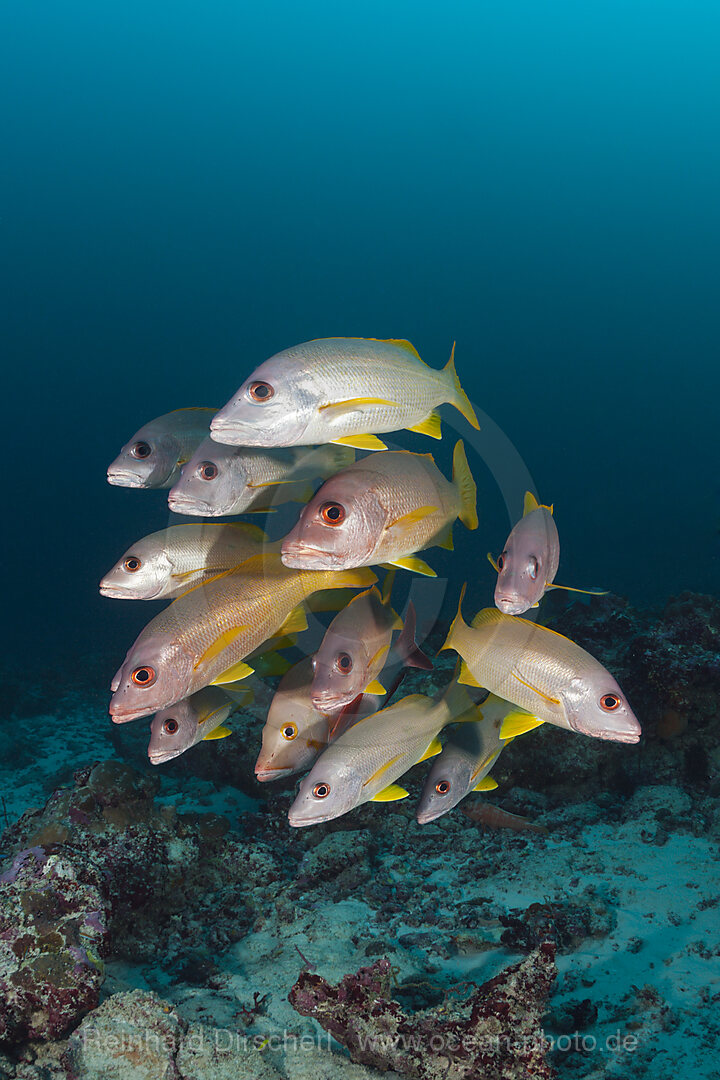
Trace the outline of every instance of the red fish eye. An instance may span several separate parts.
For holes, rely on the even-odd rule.
[[[147,666],[143,666],[131,672],[131,680],[137,687],[146,687],[151,685],[155,682],[157,675],[154,668]]]
[[[281,731],[282,736],[287,740],[291,740],[295,738],[298,732],[297,727],[294,723],[289,723],[284,725]]]
[[[274,396],[274,389],[268,382],[259,381],[251,384],[248,389],[248,394],[253,401],[260,403],[267,401]]]
[[[528,564],[528,572],[531,579],[534,580],[537,578],[538,568],[538,561],[536,557],[531,557]]]
[[[133,573],[140,569],[142,564],[140,559],[134,556],[128,556],[124,561],[124,569],[128,572]]]
[[[336,666],[339,671],[344,674],[347,674],[351,672],[353,667],[353,661],[351,656],[346,653],[340,653],[336,660]]]
[[[607,711],[615,711],[621,704],[621,700],[615,693],[610,693],[602,696],[600,700],[600,704],[603,709]]]
[[[327,797],[330,792],[330,788],[329,784],[325,783],[317,783],[313,789],[313,796],[319,799],[323,799]]]
[[[502,571],[503,568],[505,563],[504,555],[500,555],[497,560],[497,565],[498,571]]]
[[[131,454],[138,459],[146,459],[152,452],[152,448],[147,442],[139,441],[131,448]]]
[[[437,783],[435,788],[436,792],[440,795],[444,795],[450,792],[450,782],[446,780],[442,780]]]
[[[324,523],[331,526],[338,526],[344,521],[346,514],[344,507],[338,503],[327,502],[321,506],[319,512],[321,518]]]
[[[178,731],[179,725],[177,721],[173,718],[169,718],[165,720],[163,726],[163,730],[166,734],[170,735],[174,735]]]
[[[197,473],[200,478],[206,481],[214,480],[218,475],[218,469],[215,463],[207,461],[205,461],[198,466]]]

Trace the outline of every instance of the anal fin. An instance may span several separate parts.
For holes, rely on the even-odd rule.
[[[419,758],[417,763],[425,761],[439,754],[442,750],[442,744],[437,736],[433,738],[433,739],[423,755]]]
[[[441,425],[441,419],[440,414],[434,410],[424,420],[417,424],[410,426],[407,430],[426,435],[430,437],[438,440],[442,438]]]

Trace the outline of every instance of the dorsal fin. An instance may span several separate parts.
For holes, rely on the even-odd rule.
[[[370,339],[396,346],[408,352],[416,358],[421,361],[421,357],[411,342],[406,339]]]
[[[548,505],[540,504],[532,492],[526,491],[524,498],[523,511],[523,516],[526,516],[530,513],[540,508],[547,509],[552,516],[553,512],[553,505]]]

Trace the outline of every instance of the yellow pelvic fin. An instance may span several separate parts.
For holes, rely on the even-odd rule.
[[[560,700],[547,694],[543,691],[528,681],[524,679],[521,675],[514,671],[510,673],[516,680],[539,696],[549,704],[560,704]]]
[[[410,426],[408,430],[425,435],[438,440],[442,438],[441,425],[441,419],[440,414],[434,410],[426,418],[417,424]]]
[[[498,786],[497,782],[489,776],[486,776],[474,786],[473,791],[490,791],[496,789]]]
[[[212,681],[212,685],[217,685],[221,686],[227,683],[232,683],[243,679],[254,673],[254,669],[243,661],[239,661],[227,669],[219,675]]]
[[[476,506],[477,496],[477,488],[468,464],[463,442],[459,440],[454,448],[453,461],[453,481],[459,493],[461,502],[461,508],[458,516],[463,524],[470,530],[478,529],[478,519]]]
[[[255,668],[259,676],[282,676],[291,668],[292,664],[287,659],[276,652],[270,652],[258,658]]]
[[[472,406],[460,383],[455,367],[454,359],[455,347],[455,342],[453,345],[450,358],[443,371],[447,373],[453,385],[453,396],[450,401],[462,414],[475,429],[479,430],[480,426]]]
[[[221,633],[199,658],[194,665],[194,670],[196,670],[203,664],[211,661],[228,647],[240,634],[249,629],[248,625],[247,626],[232,627]]]
[[[457,680],[459,684],[468,685],[477,688],[481,688],[481,685],[477,680],[470,670],[466,662],[462,659],[460,669],[460,673]]]
[[[437,577],[436,573],[427,563],[415,556],[410,556],[394,560],[389,564],[392,566],[402,568],[413,571],[422,575],[432,577]]]
[[[304,631],[308,625],[305,610],[303,605],[297,605],[287,616],[275,634],[290,634]]]
[[[381,598],[384,605],[388,606],[390,602],[390,598],[394,584],[396,573],[396,568],[391,568],[387,571],[382,588],[382,594]]]
[[[603,590],[581,589],[552,583],[546,584],[546,589],[560,589],[588,595],[600,596],[609,594],[608,590]]]
[[[442,751],[442,744],[437,736],[433,738],[433,739],[423,755],[418,759],[417,763],[425,761],[438,754]]]
[[[461,589],[457,611],[452,623],[447,637],[443,645],[439,651],[453,648],[452,641],[457,629],[465,625],[462,617],[461,608],[464,596],[466,591],[467,583],[464,583]]]
[[[508,713],[504,718],[500,730],[499,737],[504,740],[508,740],[529,732],[544,722],[538,718],[528,713],[518,711]]]
[[[379,451],[388,449],[386,444],[376,436],[372,434],[358,434],[337,438],[331,441],[335,444],[349,446],[359,449],[371,451]]]
[[[353,589],[346,588],[344,589],[323,589],[311,595],[306,601],[308,609],[315,613],[340,611],[359,596]]]
[[[376,695],[384,695],[388,692],[383,685],[377,680],[374,680],[366,686],[364,692]]]
[[[388,529],[405,528],[413,525],[423,520],[434,513],[440,508],[435,505],[424,505],[413,510],[391,522],[387,527]]]
[[[396,784],[392,784],[387,787],[375,795],[371,801],[384,802],[398,801],[407,797],[409,793],[407,790]]]
[[[335,413],[340,413],[348,411],[356,411],[363,406],[368,405],[383,405],[393,407],[398,407],[400,403],[377,397],[363,396],[329,403],[319,406],[318,411],[334,410]]]
[[[453,531],[452,523],[450,523],[442,539],[436,542],[439,547],[452,551],[454,550]]]
[[[203,735],[203,741],[215,740],[224,738],[232,734],[232,730],[227,727],[222,725]]]
[[[500,571],[497,561],[489,551],[487,554],[487,558],[490,563],[493,567],[498,574]]]

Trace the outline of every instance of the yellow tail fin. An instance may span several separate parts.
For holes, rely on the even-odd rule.
[[[459,379],[456,372],[454,361],[455,343],[453,345],[450,358],[443,371],[447,373],[452,381],[454,394],[451,402],[462,414],[475,429],[479,430],[480,426],[472,406],[460,383]]]
[[[473,530],[478,528],[478,520],[476,507],[477,493],[476,485],[469,467],[462,440],[459,440],[455,447],[453,457],[453,482],[457,488],[461,499],[461,509],[458,517],[468,529]]]

